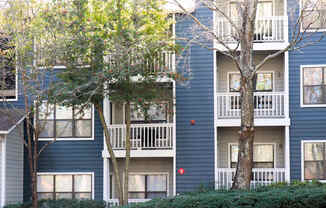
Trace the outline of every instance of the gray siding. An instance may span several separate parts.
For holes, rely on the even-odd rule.
[[[2,135],[0,135],[0,181],[1,182],[3,176],[2,171],[2,154],[4,150],[3,151],[4,140],[4,136]],[[2,184],[0,183],[0,207],[2,204]]]
[[[210,186],[214,185],[214,96],[214,82],[213,63],[214,57],[212,51],[203,48],[197,45],[193,45],[190,50],[190,58],[191,79],[186,87],[177,85],[176,90],[176,171],[182,167],[185,171],[184,175],[177,174],[176,179],[176,193],[192,191],[198,189],[201,185]],[[176,25],[176,35],[179,36],[189,35],[191,30],[192,20],[186,19]],[[213,15],[207,8],[197,8],[193,14],[204,22],[211,23]],[[195,125],[190,125],[190,120],[195,120]],[[183,70],[183,66],[179,66],[178,70]],[[208,42],[208,45],[212,45],[212,42]]]
[[[284,127],[257,127],[255,133],[255,143],[271,143],[275,144],[274,148],[275,148],[274,152],[276,153],[275,162],[275,168],[284,168],[284,144],[285,140],[284,135]],[[218,153],[217,151],[218,157],[218,167],[223,168],[228,168],[229,162],[229,144],[238,143],[239,136],[238,132],[239,128],[218,128],[218,137],[217,141]]]
[[[168,195],[171,196],[173,195],[173,159],[171,158],[132,158],[130,163],[129,170],[130,173],[140,173],[144,174],[157,173],[168,173],[168,188],[169,192]],[[118,163],[120,175],[120,179],[123,180],[124,167],[125,167],[124,159],[118,159]],[[114,184],[114,180],[113,167],[111,163],[110,165],[110,172],[113,176],[113,184]],[[117,190],[113,189],[114,195],[113,193],[113,198],[117,198],[118,194]],[[115,187],[114,185],[112,186]]]
[[[23,151],[23,144],[22,140],[23,134],[23,130],[22,125],[18,125],[10,134],[7,135],[6,140],[6,198],[6,204],[10,204],[20,202],[23,200],[23,164],[24,160]]]
[[[229,88],[228,83],[229,79],[228,74],[230,72],[238,72],[238,70],[231,59],[225,56],[218,56],[217,61],[217,92],[228,92]],[[260,72],[265,72],[263,71],[273,72],[273,91],[276,92],[280,92],[284,91],[284,57],[285,56],[281,55],[271,61],[267,62],[259,71]],[[256,53],[254,58],[254,62],[257,63],[263,60],[268,54],[269,53],[265,53],[259,52],[261,53]]]

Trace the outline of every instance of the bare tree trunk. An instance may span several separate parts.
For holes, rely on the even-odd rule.
[[[128,203],[128,195],[129,173],[130,152],[131,147],[130,134],[130,128],[131,124],[130,119],[130,103],[128,100],[125,106],[126,108],[126,146],[125,169],[125,173],[124,186],[124,204],[122,205],[127,205]]]
[[[100,120],[104,130],[106,145],[108,152],[109,150],[110,157],[112,161],[113,168],[115,181],[118,193],[119,203],[120,205],[123,204],[123,194],[122,183],[120,179],[119,173],[117,160],[116,158],[111,144],[109,131],[104,117],[103,110],[102,106],[99,104],[95,104],[95,107],[99,114]]]
[[[239,149],[237,167],[235,176],[233,182],[232,189],[250,189],[250,184],[252,176],[253,158],[253,152],[254,130],[254,109],[253,86],[253,79],[243,77],[241,81],[241,102],[242,100],[241,107],[241,125],[239,141]]]

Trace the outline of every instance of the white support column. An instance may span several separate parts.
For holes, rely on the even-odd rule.
[[[285,168],[285,180],[286,182],[290,182],[290,139],[289,126],[285,126],[285,136],[284,134],[285,138],[284,156]]]
[[[284,113],[286,118],[289,118],[289,52],[285,52],[284,55],[284,89],[285,93],[284,102]]]
[[[288,16],[287,1],[289,0],[285,0],[283,1],[284,7],[284,38],[285,42],[289,42],[289,21]]]
[[[109,198],[108,197],[109,193],[108,195],[108,187],[107,185],[109,181],[109,178],[107,176],[108,166],[107,157],[104,157],[103,160],[103,200],[107,202]]]
[[[176,194],[176,160],[176,83],[177,82],[173,81],[173,115],[173,150],[174,154],[173,159],[173,196],[177,195]]]

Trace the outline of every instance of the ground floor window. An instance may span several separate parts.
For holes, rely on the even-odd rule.
[[[274,145],[272,144],[254,144],[253,154],[253,158],[254,168],[274,168]],[[231,168],[236,168],[236,166],[238,159],[238,153],[239,149],[238,144],[231,144],[230,146]]]
[[[37,183],[38,193],[39,199],[60,199],[64,198],[71,199],[92,199],[93,178],[92,174],[65,174],[61,173],[55,174],[43,174],[39,173]]]
[[[130,174],[129,177],[129,198],[136,199],[146,199],[159,198],[163,198],[167,197],[168,191],[168,175],[166,174]]]
[[[307,180],[317,179],[321,180],[325,180],[326,178],[326,141],[324,142],[305,142],[303,147],[304,155],[303,154],[304,160],[304,179]]]

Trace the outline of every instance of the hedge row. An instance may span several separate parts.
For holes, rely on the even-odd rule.
[[[106,208],[106,204],[104,201],[86,200],[65,199],[60,199],[58,200],[40,200],[39,203],[39,208]],[[31,202],[27,202],[29,203],[19,204],[14,204],[5,206],[4,208],[31,208],[32,206]]]
[[[148,202],[144,203],[129,205],[128,208],[326,208],[326,186],[322,185],[313,185],[297,186],[293,186],[271,187],[249,192],[239,191],[210,191],[205,193],[189,194],[181,195],[174,198],[152,200]]]

